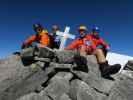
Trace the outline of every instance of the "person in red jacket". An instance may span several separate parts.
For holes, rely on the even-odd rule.
[[[112,65],[109,65],[106,59],[106,57],[103,51],[103,49],[97,47],[102,46],[107,50],[111,48],[109,46],[99,35],[99,33],[100,31],[98,27],[96,27],[92,29],[92,33],[88,34],[86,34],[87,30],[86,26],[81,25],[79,28],[80,37],[72,42],[70,45],[67,45],[69,46],[64,49],[69,50],[77,49],[79,50],[81,55],[84,56],[93,54],[94,55],[95,55],[99,64],[99,68],[101,71],[101,75],[104,77],[110,77],[111,74],[115,74],[116,73],[120,70],[121,66],[120,64],[116,64],[111,66]]]
[[[109,44],[105,42],[106,41],[99,36],[100,31],[98,27],[94,27],[92,30],[92,32],[90,34],[86,35],[85,39],[85,43],[87,47],[91,48],[92,50],[93,51],[99,48],[100,49],[102,49],[105,56],[106,58],[107,52],[110,48]]]
[[[33,24],[33,28],[36,33],[37,34],[33,35],[26,40],[24,42],[22,46],[22,50],[23,49],[32,45],[33,42],[38,42],[39,43],[39,47],[42,47],[49,46],[50,42],[49,35],[48,36],[48,31],[45,29],[39,24]]]
[[[64,48],[67,50],[80,49],[82,45],[83,47],[85,39],[85,38],[87,35],[87,27],[83,25],[80,25],[79,30],[78,30],[80,35],[78,39],[74,40],[70,45],[67,46],[69,47]]]

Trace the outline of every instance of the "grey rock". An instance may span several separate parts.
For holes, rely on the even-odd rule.
[[[52,100],[47,96],[45,95],[41,96],[35,93],[31,93],[29,94],[28,94],[24,96],[23,96],[16,100]]]
[[[27,67],[23,66],[23,65],[19,56],[11,56],[10,58],[6,59],[5,58],[4,64],[1,64],[0,67],[1,71],[0,69],[0,100],[12,100],[10,99],[14,100],[19,97],[34,91],[39,88],[37,87],[40,86],[43,82],[47,80],[48,76],[47,78],[46,72],[45,74],[44,71],[42,71],[38,65],[34,64],[33,64],[30,66],[25,66]]]
[[[51,79],[48,86],[44,89],[45,93],[49,96],[54,100],[59,100],[59,99],[65,92],[66,94],[69,93],[69,88],[70,90],[69,83],[68,79],[70,78],[67,78],[72,76],[70,74],[68,75],[63,76],[66,78],[64,78],[61,76],[65,73],[61,73]]]
[[[95,56],[91,55],[84,57],[82,56],[80,57],[77,51],[58,51],[54,52],[50,49],[50,53],[48,47],[45,52],[42,48],[41,52],[36,52],[32,49],[28,49],[30,50],[25,52],[29,54],[25,54],[23,50],[23,52],[20,56],[15,55],[12,56],[6,59],[0,60],[0,100],[132,100],[133,96],[133,71],[131,70],[132,66],[131,63],[127,65],[130,65],[130,70],[126,71],[117,75],[112,76],[115,80],[111,80],[105,79],[101,77],[101,73]],[[51,63],[45,63],[44,59],[42,58],[38,61],[34,61],[34,55],[38,55],[42,57],[47,57],[50,55],[50,59]],[[24,66],[23,60],[19,57],[27,58],[30,62],[29,57],[33,60],[28,65]],[[76,64],[75,62],[75,58],[77,57],[78,59]],[[51,58],[54,57],[56,58],[53,61]]]
[[[101,75],[101,73],[99,69],[99,65],[97,63],[96,57],[92,55],[90,55],[86,57],[87,59],[87,63],[89,71],[90,72],[86,73],[81,71],[74,71],[75,75],[77,75],[81,80],[85,82],[90,86],[94,88],[100,92],[105,94],[108,95],[110,91],[110,90],[114,84],[116,82],[114,81],[102,78]]]
[[[98,65],[96,57],[94,55],[90,55],[86,57],[87,59],[87,63],[89,71],[89,72],[94,73],[92,74],[96,77],[101,77],[101,73],[99,69],[99,65]],[[92,68],[92,66],[93,66],[93,67]]]
[[[59,79],[63,79],[63,80],[68,82],[72,79],[73,75],[72,73],[68,72],[60,72],[56,74],[50,81],[54,81],[53,82]]]
[[[60,71],[64,71],[62,70],[70,72],[72,69],[72,64],[64,64],[52,63],[51,66],[53,66],[54,69],[58,71],[59,70]]]
[[[64,93],[59,99],[60,100],[71,100],[69,96],[68,95]]]
[[[71,80],[70,86],[70,90],[69,95],[71,99],[72,97],[72,100],[77,100],[77,96],[78,88],[80,87],[78,87],[81,81],[77,79],[76,79],[72,81]]]
[[[71,82],[71,85],[70,94],[69,94],[72,99],[73,100],[103,100],[107,97],[103,94],[99,93],[96,91],[94,89],[84,82],[79,80],[75,80]]]
[[[93,73],[88,73],[88,77],[86,79],[82,80],[87,83],[87,84],[95,89],[101,93],[106,94],[104,95],[108,95],[112,87],[115,83],[115,81],[110,80],[102,78],[103,77],[94,77]]]
[[[78,55],[78,51],[72,50],[65,50],[67,51],[63,50],[65,51],[56,51],[56,55],[58,59],[58,63],[73,63],[74,59],[73,59],[75,55]]]
[[[103,100],[103,96],[99,95],[100,93],[99,94],[97,93],[96,92],[94,89],[84,82],[82,81],[79,85],[79,89],[77,93],[77,100],[97,100],[102,99]]]
[[[120,78],[120,80],[116,81],[116,82],[112,89],[111,90],[109,97],[107,100],[132,100],[133,98],[133,77],[130,77],[126,75],[121,75]],[[133,76],[133,71],[132,74]]]
[[[125,70],[129,70],[133,71],[133,60],[129,60],[131,61],[128,61],[124,68]]]

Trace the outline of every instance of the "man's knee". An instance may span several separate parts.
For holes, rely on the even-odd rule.
[[[103,54],[103,50],[101,49],[96,49],[95,52],[95,54]]]
[[[100,48],[96,49],[96,52],[103,52],[102,49],[98,49]]]

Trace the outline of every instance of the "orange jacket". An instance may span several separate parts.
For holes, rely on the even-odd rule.
[[[33,42],[39,42],[41,47],[49,46],[50,42],[49,38],[48,33],[43,32],[38,35],[33,35],[27,39],[24,43],[24,44],[30,46],[28,45],[32,45]]]
[[[96,49],[98,45],[103,45],[107,50],[109,47],[109,46],[102,38],[96,39],[92,34],[88,34],[85,38],[81,39],[79,38],[73,41],[69,46],[64,49],[68,50],[79,49],[82,45],[87,46],[94,50],[95,49]],[[91,42],[90,43],[88,46],[86,42],[87,41]]]

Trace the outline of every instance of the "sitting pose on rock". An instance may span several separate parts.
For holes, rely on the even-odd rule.
[[[80,26],[78,32],[79,30],[80,37],[72,42],[69,46],[68,44],[68,47],[64,48],[67,50],[71,50],[78,49],[79,50],[81,55],[84,56],[93,54],[94,55],[95,55],[99,64],[99,68],[101,72],[101,75],[104,77],[110,77],[111,74],[115,74],[116,73],[120,70],[121,66],[120,64],[110,65],[109,66],[107,59],[106,61],[105,52],[104,54],[103,49],[97,47],[100,45],[101,45],[107,50],[109,49],[109,45],[101,38],[100,39],[99,33],[100,31],[98,27],[96,27],[92,29],[92,33],[88,34],[86,34],[87,32],[87,27],[83,25]]]
[[[37,34],[33,35],[30,37],[23,43],[22,48],[23,49],[32,45],[33,42],[35,42],[39,43],[39,47],[42,47],[49,46],[50,42],[49,35],[48,36],[48,31],[45,29],[39,24],[33,24],[33,28],[36,33]]]

